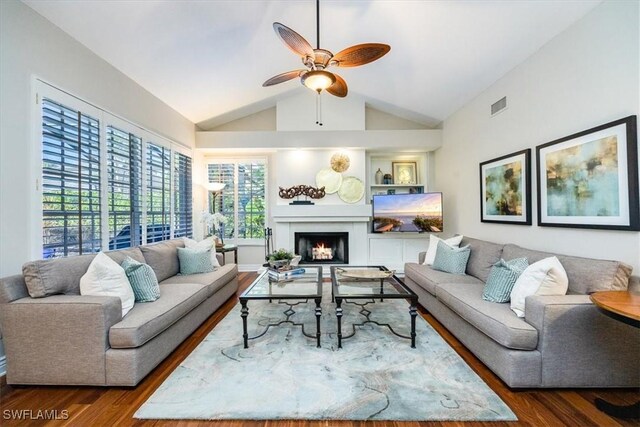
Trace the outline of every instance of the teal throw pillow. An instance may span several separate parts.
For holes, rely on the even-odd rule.
[[[441,241],[439,241],[434,262],[432,266],[433,269],[454,274],[465,274],[467,264],[470,254],[470,247],[469,245],[459,248],[452,247]]]
[[[529,265],[527,258],[518,258],[508,261],[501,259],[492,267],[483,291],[482,299],[492,302],[503,303],[510,301],[510,295],[517,279]]]
[[[126,257],[121,266],[124,270],[133,290],[135,298],[135,302],[151,302],[157,300],[160,296],[160,290],[157,278],[152,268],[148,264],[141,263],[130,257]]]
[[[202,273],[206,273],[214,271],[214,267],[211,260],[211,248],[207,249],[177,248],[180,267],[180,275],[186,275]]]

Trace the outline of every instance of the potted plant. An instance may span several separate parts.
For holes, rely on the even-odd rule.
[[[271,267],[277,269],[288,266],[291,261],[294,257],[293,253],[284,249],[279,249],[268,255],[268,260]]]

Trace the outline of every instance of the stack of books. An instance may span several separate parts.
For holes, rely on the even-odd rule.
[[[268,273],[270,281],[275,281],[277,282],[291,280],[304,274],[306,269],[302,268],[296,268],[289,270],[280,270],[268,269]]]

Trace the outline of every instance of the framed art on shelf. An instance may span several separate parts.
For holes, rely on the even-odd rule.
[[[395,184],[417,184],[417,162],[413,161],[402,161],[400,162],[392,162],[393,182]]]
[[[494,159],[480,163],[481,218],[481,222],[526,225],[531,225],[531,174],[530,167],[531,149],[526,149]]]
[[[538,199],[538,225],[543,226],[640,231],[640,212],[638,178],[637,129],[636,116],[630,116],[625,118],[574,134],[536,147]]]

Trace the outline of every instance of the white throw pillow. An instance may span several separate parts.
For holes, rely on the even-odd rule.
[[[99,252],[91,263],[87,271],[80,279],[80,295],[87,295],[110,296],[116,296],[120,298],[122,303],[122,318],[128,313],[134,305],[135,297],[131,286],[127,277],[124,269],[104,253]]]
[[[464,236],[458,235],[448,239],[441,239],[432,234],[431,233],[430,238],[429,247],[428,247],[423,265],[432,265],[435,259],[438,245],[438,242],[441,241],[449,246],[453,248],[458,248]]]
[[[527,267],[517,280],[511,293],[511,309],[515,312],[518,317],[525,317],[525,300],[527,296],[534,295],[565,295],[568,289],[568,278],[565,270],[557,257],[549,257],[532,264]]]
[[[214,236],[211,236],[199,242],[189,238],[183,237],[184,243],[186,248],[200,250],[207,250],[211,249],[211,261],[214,268],[219,268],[220,264],[217,258],[216,253]]]

